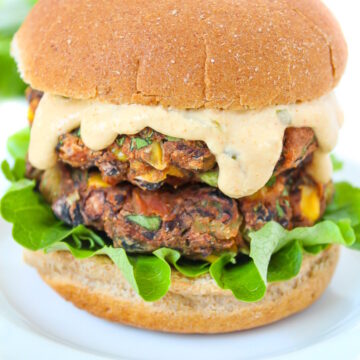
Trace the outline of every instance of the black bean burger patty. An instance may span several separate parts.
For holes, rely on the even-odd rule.
[[[304,169],[291,170],[278,176],[256,194],[239,200],[232,199],[221,193],[218,189],[198,184],[186,185],[179,189],[165,187],[157,191],[146,191],[127,183],[112,186],[105,182],[98,172],[73,169],[60,163],[56,167],[44,172],[39,179],[39,189],[46,199],[51,205],[56,216],[66,223],[72,226],[83,224],[106,233],[116,247],[121,247],[132,253],[149,253],[161,247],[166,247],[178,250],[181,254],[190,258],[205,258],[212,255],[218,255],[227,251],[247,251],[247,235],[249,231],[258,229],[273,219],[289,229],[296,226],[311,225],[320,218],[325,208],[327,193],[325,187],[314,182]],[[28,170],[29,177],[33,173],[29,165]]]
[[[209,183],[209,174],[217,173],[217,166],[215,157],[209,150],[203,141],[189,141],[163,135],[147,127],[139,133],[131,136],[120,135],[112,145],[101,151],[91,151],[82,141],[80,131],[76,130],[71,133],[61,135],[56,149],[59,161],[69,165],[74,168],[86,169],[97,168],[100,172],[103,180],[112,185],[127,181],[143,189],[156,191],[166,184],[176,187],[190,183],[204,182],[216,188],[217,184],[213,177]],[[285,131],[283,151],[274,171],[276,175],[297,167],[305,161],[318,147],[313,130],[309,128],[289,128]],[[42,93],[29,89],[26,96],[30,102],[29,119],[32,123]]]

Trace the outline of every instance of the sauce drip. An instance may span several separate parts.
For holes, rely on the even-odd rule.
[[[74,100],[48,94],[44,95],[37,110],[31,133],[29,159],[34,168],[45,169],[55,166],[56,160],[55,148],[60,135],[81,127],[81,137],[86,146],[93,150],[101,150],[111,145],[119,134],[136,134],[147,126],[165,135],[190,140],[202,140],[216,157],[219,168],[219,189],[229,197],[238,198],[253,194],[265,185],[271,176],[282,151],[284,133],[287,127],[309,127],[314,130],[320,147],[315,157],[312,174],[318,181],[327,182],[331,177],[331,168],[327,154],[335,147],[339,130],[342,124],[343,116],[333,93],[313,101],[291,105],[267,107],[261,110],[235,111],[203,109],[197,110],[180,110],[158,106],[149,106],[134,104],[117,105],[88,100]]]

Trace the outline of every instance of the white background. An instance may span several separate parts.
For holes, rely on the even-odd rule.
[[[360,1],[356,0],[326,0],[325,2],[330,8],[336,16],[340,23],[348,43],[349,51],[349,59],[347,68],[345,74],[338,87],[337,94],[345,113],[345,122],[341,133],[339,142],[336,151],[340,156],[356,160],[360,160],[360,94],[359,90],[360,76]]]

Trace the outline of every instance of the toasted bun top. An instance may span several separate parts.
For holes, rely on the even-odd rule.
[[[275,104],[285,104],[306,101],[319,97],[333,89],[343,73],[347,58],[347,47],[338,23],[320,0],[159,0],[40,0],[28,17],[15,37],[13,52],[25,81],[38,90],[69,97],[82,99],[95,98],[108,102],[125,103],[159,104],[181,108],[198,108],[203,107],[227,109],[257,108]]]

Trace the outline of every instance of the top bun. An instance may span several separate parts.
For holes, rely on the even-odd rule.
[[[105,102],[121,103],[159,104],[179,108],[191,108],[244,109],[308,101],[328,93],[335,87],[343,73],[347,58],[347,47],[339,25],[329,11],[320,0],[180,0],[40,0],[25,21],[15,38],[13,45],[13,52],[25,81],[38,90],[68,97],[82,99],[95,98]]]

